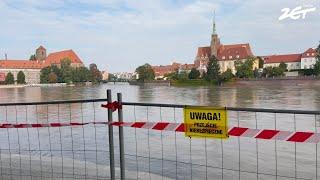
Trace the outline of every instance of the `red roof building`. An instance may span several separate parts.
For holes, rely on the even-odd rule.
[[[52,53],[51,52],[48,56],[45,61],[44,66],[49,66],[53,64],[58,65],[59,65],[61,60],[67,58],[71,60],[71,64],[77,65],[76,64],[82,65],[83,64],[81,60],[76,53],[72,50],[63,50],[65,51],[61,51]]]
[[[263,59],[265,64],[275,63],[279,63],[283,62],[285,63],[296,62],[300,62],[301,60],[302,55],[300,54],[286,54],[282,55],[276,55],[266,56],[262,56],[262,60]]]
[[[43,61],[37,60],[10,60],[0,60],[0,69],[41,69],[48,66],[53,65],[59,65],[61,60],[65,58],[67,58],[71,60],[71,64],[74,68],[75,67],[83,66],[83,63],[76,53],[72,50],[63,50],[65,51],[60,51],[52,53],[49,54]],[[47,50],[42,46],[40,46],[37,50],[37,51],[42,50]]]
[[[317,54],[316,49],[312,48],[310,48],[303,53],[302,54],[302,58],[305,58],[316,57]]]
[[[36,49],[35,57],[31,60],[0,60],[0,74],[6,74],[9,72],[13,73],[15,80],[19,71],[23,71],[25,74],[27,83],[40,83],[40,71],[42,68],[54,65],[60,66],[60,61],[63,59],[67,58],[71,60],[71,66],[74,67],[78,67],[83,66],[83,64],[81,60],[77,54],[72,50],[67,50],[51,53],[47,56],[46,55],[46,49],[42,46],[40,46],[40,47]],[[0,80],[3,79],[3,75],[1,75]]]
[[[197,51],[197,54],[194,63],[196,68],[202,72],[206,72],[206,67],[208,63],[211,56],[215,56],[217,59],[220,66],[220,71],[223,72],[227,70],[228,68],[232,70],[235,74],[234,61],[239,60],[243,61],[249,58],[254,57],[250,46],[249,43],[224,45],[225,44],[220,43],[220,39],[215,29],[215,23],[214,21],[213,27],[213,31],[211,37],[211,42],[210,46],[203,47],[199,47]],[[254,61],[254,68],[258,68],[258,61]]]

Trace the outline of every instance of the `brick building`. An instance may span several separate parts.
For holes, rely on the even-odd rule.
[[[213,23],[210,46],[198,47],[196,56],[193,64],[186,64],[172,63],[171,65],[159,66],[153,66],[153,70],[155,71],[156,77],[162,77],[166,74],[173,72],[177,70],[182,70],[189,71],[193,68],[197,69],[201,72],[205,72],[209,61],[209,58],[214,55],[218,60],[220,67],[220,71],[223,72],[227,70],[228,68],[232,70],[233,73],[236,73],[234,62],[238,60],[245,62],[248,58],[255,57],[251,50],[250,43],[236,44],[232,44],[226,45],[221,43],[218,35],[216,32],[216,27],[215,20],[213,20]],[[253,69],[258,69],[259,66],[258,63],[259,62],[257,58],[254,59]]]
[[[216,33],[216,29],[215,20],[213,20],[213,25],[211,38],[211,42],[210,46],[200,47],[198,48],[196,57],[194,63],[198,70],[205,73],[207,65],[211,56],[215,56],[217,59],[220,66],[220,71],[223,72],[227,70],[228,68],[232,70],[233,74],[234,73],[236,72],[234,64],[234,62],[238,60],[243,61],[247,60],[249,58],[254,57],[254,56],[251,50],[249,43],[238,44],[234,44],[226,45],[221,43],[218,34]],[[257,57],[254,61],[253,68],[254,69],[258,68],[258,61]]]
[[[14,79],[17,80],[17,75],[19,71],[23,71],[25,75],[26,83],[29,84],[35,84],[40,83],[40,72],[42,68],[47,67],[51,65],[55,65],[60,66],[60,61],[65,58],[67,58],[71,60],[71,66],[74,67],[79,67],[83,66],[83,64],[81,60],[76,53],[72,50],[67,50],[50,53],[47,57],[46,53],[47,55],[46,49],[42,46],[40,46],[40,47],[36,49],[35,58],[36,59],[28,60],[16,60],[8,59],[0,60],[0,82],[7,73],[10,72],[14,75]]]

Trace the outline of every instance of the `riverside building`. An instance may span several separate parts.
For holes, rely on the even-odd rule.
[[[24,72],[25,76],[26,83],[29,84],[36,84],[40,83],[40,72],[42,68],[47,67],[52,65],[56,65],[60,68],[60,61],[65,58],[67,58],[71,60],[71,66],[74,67],[79,67],[84,66],[83,63],[79,57],[72,49],[55,52],[51,53],[47,56],[47,52],[45,48],[41,45],[40,47],[36,49],[35,58],[31,60],[16,60],[8,59],[0,60],[0,78],[1,76],[0,81],[4,79],[7,73],[11,72],[14,76],[14,79],[17,80],[17,75],[19,71],[20,71]]]
[[[253,57],[254,59],[253,69],[258,69],[259,65],[258,66],[259,61],[254,55],[252,51],[249,43],[233,44],[222,44],[216,30],[215,18],[213,18],[213,22],[210,46],[198,47],[196,56],[193,64],[186,64],[172,63],[171,65],[159,66],[153,66],[153,70],[155,71],[156,77],[162,77],[166,74],[168,74],[177,70],[189,71],[193,68],[198,69],[201,73],[206,72],[208,62],[210,57],[214,55],[218,60],[220,67],[220,71],[224,73],[227,69],[231,69],[233,73],[237,73],[236,72],[234,64],[237,61],[241,61],[243,62],[249,58]]]

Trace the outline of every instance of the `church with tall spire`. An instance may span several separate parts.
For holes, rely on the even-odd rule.
[[[249,58],[254,56],[251,50],[249,43],[235,44],[230,44],[226,45],[221,43],[216,27],[216,22],[215,11],[214,14],[212,23],[211,36],[211,41],[209,46],[198,47],[196,56],[193,64],[182,64],[174,62],[170,65],[164,65],[152,66],[153,69],[157,78],[164,78],[166,74],[168,74],[177,71],[182,72],[180,71],[190,72],[191,69],[194,68],[198,69],[201,73],[206,72],[208,63],[211,56],[215,56],[218,60],[219,66],[220,64],[220,69],[221,73],[229,69],[235,74],[236,72],[234,65],[234,62],[238,60],[244,61]],[[256,59],[253,65],[253,69],[258,68],[258,59]]]
[[[231,69],[233,73],[237,72],[235,71],[234,62],[238,60],[244,61],[249,58],[254,56],[251,50],[249,43],[234,44],[230,44],[226,45],[220,43],[220,39],[216,29],[216,22],[215,11],[214,14],[212,24],[212,28],[211,41],[210,46],[199,47],[197,51],[197,52],[194,63],[198,70],[202,72],[206,72],[206,67],[211,56],[215,56],[218,60],[218,62],[220,66],[220,71],[223,72],[227,70],[227,69]],[[255,61],[254,62],[254,68],[258,68],[258,60],[257,60]]]

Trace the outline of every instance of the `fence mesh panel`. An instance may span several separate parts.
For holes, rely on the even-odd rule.
[[[318,179],[318,145],[314,143],[296,143],[284,141],[266,140],[242,137],[231,137],[226,140],[203,138],[190,138],[178,132],[130,128],[124,127],[125,165],[127,179],[277,179]],[[0,179],[110,179],[108,132],[106,125],[90,124],[83,126],[52,127],[36,128],[0,128]],[[0,123],[39,123],[43,124],[57,122],[65,123],[72,122],[107,122],[107,110],[100,107],[101,102],[87,102],[85,103],[73,103],[51,104],[4,106],[0,106]],[[298,131],[319,132],[319,116],[312,114],[255,112],[228,110],[229,127],[244,127],[256,129],[271,129],[287,131]],[[124,122],[166,122],[179,123],[183,122],[183,108],[130,105],[124,105],[123,110]],[[116,177],[120,178],[118,127],[114,127],[114,149],[115,155]],[[117,113],[114,113],[113,119],[117,121]]]

